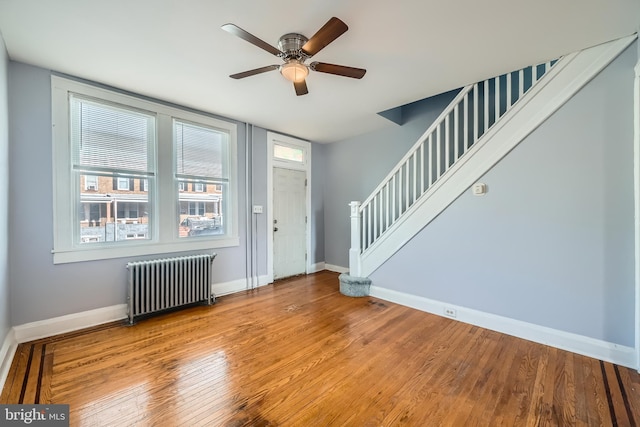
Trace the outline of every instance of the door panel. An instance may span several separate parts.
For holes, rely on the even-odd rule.
[[[274,248],[274,279],[283,278],[306,273],[306,184],[306,172],[279,168],[273,168],[273,176]]]

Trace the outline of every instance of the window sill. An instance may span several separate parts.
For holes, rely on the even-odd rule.
[[[108,247],[75,249],[67,250],[56,250],[52,251],[54,264],[60,264],[121,258],[155,255],[182,252],[215,249],[227,247],[235,247],[239,246],[239,237],[229,237],[220,239],[203,239],[197,238],[169,243],[160,243],[130,244]]]

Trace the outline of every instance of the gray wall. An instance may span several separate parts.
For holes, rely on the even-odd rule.
[[[9,62],[9,109],[11,116],[9,127],[11,138],[9,148],[10,176],[9,213],[10,219],[9,251],[11,294],[11,324],[16,325],[78,312],[125,303],[126,263],[134,259],[127,258],[53,265],[51,251],[53,247],[52,192],[51,71],[15,62]],[[238,126],[239,247],[215,249],[216,256],[213,283],[226,282],[245,278],[247,270],[246,199],[245,185],[246,135],[244,123],[236,122]],[[266,204],[266,130],[249,127],[253,139],[248,142],[252,170],[248,204]],[[257,224],[257,230],[250,235],[250,247],[258,248],[254,274],[266,274],[266,215],[262,215]]]
[[[350,241],[350,224],[348,204],[352,201],[363,201],[413,145],[457,94],[456,90],[404,106],[402,113],[404,125],[400,126],[391,123],[384,129],[327,145],[324,195],[325,241],[325,257],[327,264],[348,268],[348,253]]]
[[[374,285],[632,347],[634,342],[633,95],[634,66],[637,61],[637,48],[634,44],[519,145],[480,180],[488,185],[488,194],[479,198],[466,192],[400,251],[370,276]]]
[[[8,213],[9,191],[9,176],[8,151],[9,147],[8,112],[8,96],[7,92],[8,84],[8,57],[2,36],[0,34],[0,347],[11,326],[10,319],[9,301],[10,297],[9,288],[8,255],[9,239],[8,234],[9,222]]]
[[[324,206],[326,200],[324,191],[327,172],[327,146],[324,144],[312,143],[311,187],[311,193],[318,196],[311,199],[311,209],[310,216],[312,227],[310,239],[311,239],[310,245],[311,249],[309,256],[312,264],[323,262],[325,261],[325,229],[324,224],[325,210]]]
[[[266,183],[267,169],[266,158],[267,160],[267,131],[261,128],[249,126],[249,143],[252,148],[252,154],[249,160],[250,166],[250,176],[252,184],[249,197],[250,203],[250,208],[254,205],[263,205],[265,214],[254,214],[250,211],[250,223],[252,251],[252,256],[250,253],[250,263],[253,267],[250,271],[250,276],[258,276],[267,274],[267,262],[266,257],[267,253],[266,225],[267,187]]]

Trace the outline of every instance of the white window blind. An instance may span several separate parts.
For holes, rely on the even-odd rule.
[[[73,166],[75,170],[86,171],[110,172],[119,175],[137,175],[150,176],[154,175],[152,158],[151,154],[155,141],[155,119],[153,115],[104,103],[82,98],[72,94],[70,99],[71,117],[71,137],[73,149]]]
[[[89,174],[97,174],[98,186],[107,191],[89,194],[81,192],[76,199],[79,215],[78,220],[74,221],[74,242],[94,245],[125,240],[127,235],[133,231],[150,238],[149,226],[150,214],[149,195],[140,188],[137,192],[134,185],[137,176],[139,182],[155,176],[153,154],[155,144],[155,115],[103,101],[94,100],[71,93],[69,98],[70,116],[70,131],[73,177],[79,184],[83,178],[87,182]],[[91,205],[97,202],[108,204],[109,209],[98,216],[90,217]],[[83,221],[87,216],[88,211],[90,218],[89,228]],[[109,187],[110,180],[114,185]],[[122,192],[129,193],[123,196]]]
[[[228,149],[228,134],[221,131],[176,120],[174,124],[176,147],[176,169],[178,178],[199,178],[214,182],[228,182],[228,166],[223,160]]]
[[[229,147],[229,136],[228,132],[179,120],[174,120],[174,132],[176,169],[176,179],[179,183],[178,199],[180,207],[179,220],[179,237],[186,238],[219,235],[225,234],[228,226],[228,204],[230,196],[228,185],[229,181],[228,153]],[[196,217],[199,222],[188,221],[184,221],[188,217]],[[183,208],[188,200],[188,211]]]

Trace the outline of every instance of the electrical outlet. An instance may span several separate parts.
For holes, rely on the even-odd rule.
[[[485,195],[487,192],[487,185],[483,183],[477,183],[472,186],[472,190],[473,194],[478,196]]]
[[[457,317],[457,313],[455,309],[448,307],[444,309],[444,315],[452,318],[456,318]]]

